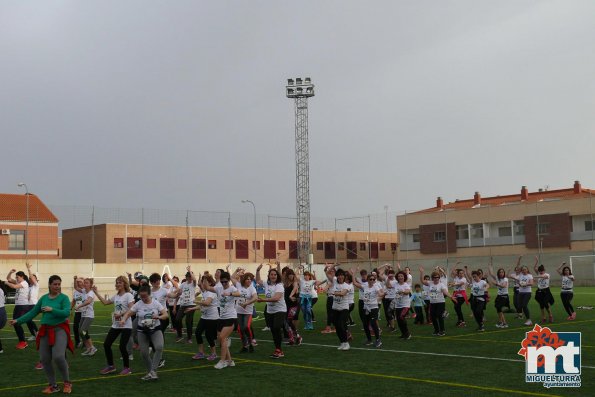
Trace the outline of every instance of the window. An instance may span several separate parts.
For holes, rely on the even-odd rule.
[[[25,250],[25,230],[12,230],[10,231],[9,240],[8,238],[9,244],[8,249],[11,250]]]
[[[484,236],[483,224],[473,224],[471,225],[470,226],[470,235],[472,239],[482,239]]]
[[[446,240],[446,232],[444,231],[437,231],[435,232],[434,233],[434,242],[445,242]]]
[[[143,256],[142,239],[141,237],[127,237],[127,259],[142,259]]]
[[[347,257],[347,259],[357,259],[357,242],[353,241],[349,241],[346,243],[346,247],[347,253],[346,251]]]
[[[587,220],[589,221],[585,221],[585,231],[593,231],[595,230],[594,225],[595,227],[595,221]]]
[[[549,235],[550,233],[550,223],[539,223],[537,226],[539,236],[540,235]]]
[[[337,249],[340,251],[344,251],[345,249],[345,243],[343,242],[339,242],[338,245]]]
[[[160,241],[160,259],[175,259],[175,239],[173,238],[161,238]]]
[[[225,240],[225,249],[228,250],[233,250],[233,240]]]
[[[395,251],[397,251],[397,243],[392,243],[390,244],[391,246],[391,250],[394,254]]]
[[[147,239],[147,248],[154,249],[156,248],[156,239]]]
[[[509,226],[505,227],[499,227],[498,230],[498,236],[501,237],[508,237],[512,236],[512,228]]]
[[[236,240],[236,259],[248,259],[249,252],[248,247],[248,240]]]
[[[284,241],[278,241],[278,250],[286,250],[286,242]]]
[[[362,242],[359,245],[360,252],[361,251],[366,251],[366,243]]]
[[[412,236],[412,242],[417,243],[421,242],[420,241],[420,234],[418,233],[413,233]]]
[[[276,245],[276,240],[264,240],[264,258],[267,259],[276,259],[277,255],[276,249],[277,243]]]
[[[298,246],[297,241],[294,241],[290,240],[289,243],[289,259],[298,259]]]
[[[192,239],[192,258],[195,259],[206,259],[206,240],[204,239]]]
[[[187,240],[185,239],[179,239],[178,242],[178,249],[186,249],[187,247]]]
[[[325,259],[334,259],[336,258],[335,247],[335,243],[333,242],[324,242],[324,249]]]
[[[318,251],[322,251],[324,248],[324,242],[317,242],[316,244],[316,248]]]
[[[373,259],[378,259],[379,255],[379,250],[378,252],[379,244],[376,242],[371,242],[370,245],[370,258]]]
[[[524,226],[524,221],[514,221],[514,234],[517,235],[525,235]]]
[[[217,241],[215,240],[208,240],[208,249],[216,249],[217,247]]]
[[[456,228],[456,239],[459,240],[468,240],[469,238],[469,229],[468,225],[457,225]]]
[[[256,250],[260,250],[260,241],[253,241],[252,248],[252,249]]]
[[[386,249],[386,243],[379,243],[379,250],[381,251],[385,251]]]
[[[124,246],[124,239],[122,238],[114,238],[113,248],[123,248]]]

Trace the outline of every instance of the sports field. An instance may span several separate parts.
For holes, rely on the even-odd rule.
[[[369,396],[501,396],[506,395],[595,396],[595,311],[578,309],[576,321],[567,321],[559,297],[559,289],[553,288],[556,303],[554,307],[555,323],[547,324],[553,331],[568,332],[582,331],[582,388],[547,388],[537,383],[525,384],[525,365],[522,357],[517,355],[521,341],[531,328],[507,313],[510,329],[495,328],[496,316],[493,301],[488,304],[486,332],[477,332],[468,306],[463,308],[468,319],[466,328],[455,328],[456,317],[451,303],[446,303],[451,316],[446,319],[447,337],[434,337],[432,327],[415,325],[408,320],[414,338],[405,341],[398,338],[398,333],[389,333],[385,327],[382,337],[384,345],[379,349],[363,346],[364,336],[356,308],[353,314],[356,326],[350,328],[354,338],[351,351],[337,351],[338,340],[335,334],[320,334],[325,322],[324,294],[316,306],[316,331],[301,331],[305,341],[300,347],[288,346],[284,348],[285,358],[274,360],[268,357],[273,352],[271,334],[260,330],[265,326],[262,316],[253,323],[258,343],[255,353],[238,354],[238,339],[233,339],[231,351],[237,367],[218,370],[213,368],[213,362],[191,360],[197,344],[174,343],[174,333],[166,333],[165,357],[167,365],[158,371],[159,380],[145,383],[139,379],[145,373],[139,352],[135,351],[132,363],[133,376],[100,375],[98,371],[106,365],[101,343],[109,326],[112,307],[95,303],[96,318],[91,332],[99,352],[93,357],[82,357],[79,350],[69,357],[73,394],[83,396],[123,395],[128,396],[187,396],[199,394],[209,396]],[[0,333],[5,353],[0,355],[0,396],[37,396],[46,383],[43,371],[33,369],[38,357],[33,342],[23,351],[15,350],[16,336],[11,326],[7,325]],[[595,288],[575,288],[574,306],[593,306],[595,302]],[[539,318],[539,308],[533,299],[530,306],[534,320]],[[114,355],[118,358],[119,352],[114,344]],[[13,306],[6,306],[10,317]],[[122,363],[116,359],[116,366],[120,369]]]

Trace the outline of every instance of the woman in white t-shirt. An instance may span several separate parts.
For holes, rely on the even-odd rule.
[[[526,319],[525,325],[529,326],[533,324],[531,320],[530,313],[528,306],[529,302],[531,298],[531,287],[534,283],[532,274],[530,274],[527,266],[522,266],[520,274],[509,274],[509,277],[513,279],[518,281],[519,285],[518,297],[518,301],[520,308],[524,314]]]
[[[455,297],[457,301],[454,306],[457,316],[457,320],[456,327],[465,327],[466,323],[465,324],[464,316],[462,310],[462,306],[468,301],[466,293],[468,282],[463,269],[458,268],[453,270],[453,277],[452,282],[449,283],[449,286],[453,287],[453,297]]]
[[[176,313],[176,307],[179,295],[179,279],[176,275],[170,279],[171,286],[168,290],[167,298],[166,302],[170,320],[170,328],[176,332],[177,326],[175,321]]]
[[[470,286],[471,290],[471,307],[475,320],[478,325],[477,331],[483,332],[485,329],[483,320],[484,316],[484,312],[486,304],[486,292],[489,287],[489,283],[481,278],[479,271],[472,271],[471,274],[472,282]]]
[[[28,272],[29,294],[29,310],[33,309],[33,307],[37,304],[39,296],[39,287],[37,274],[31,271],[31,265],[27,261],[26,265]],[[31,334],[27,341],[32,341],[36,340],[36,336],[38,331],[38,327],[34,321],[27,322],[27,326]]]
[[[211,362],[217,358],[215,341],[217,337],[217,329],[219,318],[219,310],[217,298],[217,294],[203,289],[205,283],[212,287],[216,285],[215,279],[209,274],[204,274],[201,279],[199,285],[202,290],[202,299],[194,306],[185,310],[192,311],[201,310],[201,316],[196,329],[195,334],[199,352],[191,358],[194,360],[206,359]],[[205,353],[203,340],[202,336],[204,332],[210,349],[210,354],[208,357]]]
[[[557,268],[557,272],[561,275],[561,293],[560,295],[564,308],[568,315],[567,320],[574,320],[576,317],[576,313],[571,303],[573,296],[573,284],[575,279],[570,268],[564,262]]]
[[[151,288],[146,284],[140,286],[138,292],[140,300],[133,305],[122,317],[119,325],[124,326],[129,318],[134,314],[138,317],[137,332],[141,355],[147,369],[147,374],[141,380],[146,381],[158,379],[156,371],[159,366],[164,346],[164,341],[163,334],[160,330],[160,320],[164,320],[168,315],[166,308],[162,306],[159,302],[151,297]],[[151,359],[149,347],[153,346],[153,356]]]
[[[220,285],[216,285],[212,287],[207,283],[202,284],[203,291],[204,290],[216,293],[219,304],[219,319],[218,323],[219,341],[221,352],[220,361],[214,367],[218,369],[235,366],[235,363],[232,359],[228,343],[228,339],[237,325],[237,319],[238,315],[236,310],[235,299],[241,295],[236,287],[232,285],[230,275],[226,270],[220,273],[219,281]]]
[[[501,328],[508,328],[505,316],[503,312],[503,308],[506,307],[510,309],[510,303],[508,291],[509,283],[505,270],[501,268],[499,268],[495,276],[493,270],[491,263],[488,268],[488,272],[489,276],[495,284],[497,288],[497,294],[495,302],[495,307],[498,314],[499,320],[498,324],[496,324],[496,327]]]
[[[441,280],[441,273],[435,269],[431,274],[431,282],[426,277],[424,267],[419,267],[421,282],[428,287],[428,292],[430,303],[430,315],[434,329],[433,335],[441,337],[445,335],[444,318],[443,316],[445,308],[445,297],[449,297],[454,303],[457,300],[449,294],[447,286]]]
[[[396,273],[394,269],[390,269],[386,272],[386,276],[384,276],[383,266],[378,269],[379,271],[378,277],[384,283],[383,289],[385,290],[385,294],[382,300],[382,305],[384,310],[384,314],[386,319],[388,328],[393,332],[396,328],[395,327],[395,315],[394,304],[391,308],[391,305],[396,296],[396,286],[398,283],[396,279]]]
[[[407,318],[411,305],[410,295],[412,291],[407,279],[407,274],[403,271],[399,271],[396,276],[397,284],[395,287],[396,292],[394,302],[397,324],[401,333],[400,339],[411,339],[411,334],[409,331],[407,323]]]
[[[158,273],[152,273],[149,277],[149,283],[151,286],[151,297],[156,300],[167,310],[167,300],[168,290],[161,286],[162,276]],[[170,323],[169,316],[164,320],[160,320],[160,330],[164,335],[164,341],[165,339],[165,332]],[[165,354],[163,353],[158,367],[160,368],[165,365]]]
[[[98,349],[94,347],[91,337],[89,334],[90,328],[94,320],[94,303],[96,296],[92,289],[94,282],[93,278],[85,278],[83,283],[85,291],[88,291],[85,296],[85,300],[77,306],[75,306],[75,310],[82,310],[81,321],[79,327],[80,337],[86,349],[80,354],[84,356],[94,356]]]
[[[96,286],[93,287],[93,291],[100,302],[105,305],[114,304],[114,309],[112,316],[112,324],[103,343],[105,353],[107,362],[107,366],[100,371],[101,374],[108,374],[116,372],[113,355],[111,347],[115,340],[120,336],[119,348],[123,361],[124,367],[119,375],[127,375],[132,373],[130,366],[127,345],[131,335],[132,321],[129,317],[123,326],[120,323],[120,318],[134,305],[134,297],[131,295],[127,277],[121,276],[116,278],[115,284],[116,294],[110,298],[104,297],[99,293]]]
[[[338,349],[345,351],[350,349],[350,346],[348,342],[348,330],[347,325],[349,314],[349,303],[348,294],[353,290],[354,286],[345,282],[345,273],[341,268],[335,272],[335,277],[332,277],[331,273],[328,275],[329,291],[332,291],[333,300],[332,307],[332,317],[335,327],[337,336],[340,342]]]
[[[13,319],[15,320],[19,318],[30,310],[29,299],[29,284],[27,275],[22,271],[15,272],[17,269],[11,269],[7,276],[7,280],[6,285],[15,290],[15,304],[13,312]],[[16,346],[17,349],[25,349],[28,345],[25,339],[24,330],[20,324],[15,324],[14,327],[19,341]],[[16,272],[15,277],[16,278],[12,278],[12,274]]]
[[[6,325],[7,321],[7,315],[5,307],[5,295],[4,290],[2,285],[0,285],[0,331]],[[3,348],[2,343],[0,338],[0,354],[3,353]]]
[[[80,336],[80,324],[82,316],[83,309],[80,308],[80,306],[85,300],[86,292],[84,289],[84,278],[75,275],[73,282],[73,296],[71,302],[71,313],[74,313],[73,327],[73,331],[75,339],[75,347],[82,347],[82,342]],[[78,309],[74,310],[76,306]]]
[[[373,345],[370,328],[371,328],[375,337],[375,347],[380,348],[382,345],[378,323],[378,316],[379,308],[378,301],[385,296],[382,286],[376,282],[376,274],[374,273],[366,277],[366,281],[361,282],[356,279],[353,282],[353,286],[360,289],[360,296],[363,303],[362,314],[363,328],[367,339],[364,345]],[[351,269],[351,274],[355,274],[355,270]]]
[[[252,282],[255,278],[252,273],[244,273],[244,269],[237,269],[232,276],[232,280],[236,288],[241,295],[235,300],[238,324],[237,328],[242,344],[240,353],[250,352],[250,353],[254,352],[254,346],[251,344],[254,337],[251,326],[253,313],[254,305],[258,298],[257,292]]]
[[[541,311],[542,318],[540,322],[545,323],[546,321],[546,312],[548,315],[550,323],[553,323],[553,315],[551,307],[554,303],[554,299],[549,287],[550,287],[550,274],[545,272],[545,268],[543,265],[539,265],[539,268],[535,263],[534,270],[536,273],[535,279],[537,280],[537,292],[536,290],[535,298],[539,304]]]
[[[316,290],[321,283],[313,278],[311,273],[309,271],[305,271],[299,281],[299,291],[300,303],[304,317],[305,326],[304,327],[305,330],[314,330],[313,321],[313,307],[315,295],[317,299],[317,294]]]
[[[284,288],[279,271],[274,268],[269,270],[266,282],[261,279],[260,272],[262,264],[258,266],[256,274],[256,282],[260,285],[264,287],[265,293],[265,298],[258,298],[258,302],[266,302],[266,314],[269,318],[270,329],[272,334],[275,347],[275,350],[270,357],[276,359],[283,358],[284,354],[281,348],[283,333],[283,328],[285,321],[287,309],[284,297]]]
[[[183,333],[183,326],[182,321],[185,316],[186,318],[185,324],[186,326],[186,340],[188,344],[192,343],[193,317],[195,312],[184,310],[194,306],[196,287],[196,278],[189,265],[188,267],[184,282],[180,283],[178,293],[179,295],[176,310],[175,320],[177,335],[176,342],[181,342],[184,340]]]

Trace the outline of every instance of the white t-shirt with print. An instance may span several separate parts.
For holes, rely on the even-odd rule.
[[[154,329],[159,327],[160,323],[159,319],[154,319],[153,316],[158,315],[165,308],[156,300],[152,298],[150,303],[145,303],[141,300],[135,303],[131,309],[131,311],[137,315],[138,323],[137,328],[140,329],[145,328]]]
[[[270,285],[266,282],[263,284],[265,292],[265,298],[273,298],[275,294],[280,293],[282,294],[280,300],[276,302],[267,302],[267,313],[273,314],[279,312],[287,312],[287,309],[284,297],[284,287],[282,283],[278,283],[273,285]]]
[[[196,286],[192,281],[188,282],[188,281],[180,284],[181,294],[179,297],[178,302],[179,306],[192,306],[194,305]]]
[[[435,284],[432,282],[430,282],[429,287],[428,294],[429,292],[430,303],[443,303],[445,302],[444,293],[448,291],[447,290],[446,286],[441,282]]]
[[[217,294],[213,292],[207,291],[202,292],[202,301],[206,301],[207,299],[211,298],[211,304],[208,306],[200,306],[201,314],[201,318],[205,320],[219,320],[219,315],[217,299]]]
[[[83,303],[85,301],[86,297],[86,293],[85,289],[82,289],[81,292],[80,292],[75,289],[73,293],[73,299],[76,307]],[[74,311],[77,312],[82,313],[84,310],[84,308],[78,308]]]
[[[533,276],[529,273],[525,275],[525,274],[519,274],[518,276],[519,284],[519,288],[518,292],[521,293],[530,293],[531,291],[531,285],[528,284],[533,280]]]
[[[371,288],[368,282],[365,282],[360,290],[362,290],[365,292],[359,293],[364,303],[364,310],[378,309],[378,298],[380,293],[382,289],[379,285],[375,283]]]
[[[91,290],[91,291],[87,292],[85,296],[85,301],[91,298],[91,302],[87,305],[82,308],[83,309],[82,313],[82,317],[87,318],[94,318],[94,302],[96,298],[96,297],[95,293]]]
[[[29,284],[25,281],[24,280],[18,284],[21,285],[21,288],[17,288],[15,292],[15,305],[29,305]]]
[[[497,279],[497,295],[500,296],[504,296],[508,295],[508,287],[509,281],[507,277],[505,277],[501,279]]]
[[[219,302],[220,314],[220,319],[233,319],[237,318],[237,313],[235,303],[236,298],[230,294],[237,292],[237,288],[231,285],[226,289],[222,286],[215,286],[217,297]]]
[[[471,292],[474,297],[478,300],[483,301],[485,300],[485,295],[488,285],[486,281],[481,279],[478,281],[472,281],[471,288]]]
[[[114,311],[112,315],[112,328],[119,328],[132,329],[132,319],[128,318],[123,326],[120,325],[119,320],[115,320],[115,315],[124,315],[129,309],[130,303],[134,303],[134,298],[132,294],[128,292],[121,295],[117,294],[111,297],[111,301],[113,302],[114,306]]]
[[[167,295],[167,289],[160,287],[159,289],[155,291],[151,288],[151,297],[156,300],[164,307],[166,307]]]
[[[247,288],[243,287],[240,282],[236,283],[236,288],[240,293],[240,297],[236,297],[236,310],[237,314],[245,314],[243,315],[253,314],[253,308],[254,304],[252,303],[244,308],[241,305],[252,299],[257,293],[255,288],[251,282],[250,286]]]
[[[411,289],[410,285],[406,283],[401,284],[397,284],[395,288],[396,289],[395,308],[401,308],[410,307],[411,305],[410,297]]]
[[[537,285],[538,289],[544,289],[549,288],[550,284],[550,276],[548,273],[544,273],[539,276],[544,276],[542,277],[537,279]]]
[[[382,283],[384,284],[384,288],[386,293],[384,297],[386,299],[392,300],[395,299],[397,293],[396,286],[398,283],[398,281],[394,279],[390,280],[390,278],[386,283]]]
[[[349,309],[349,302],[348,295],[354,288],[352,284],[345,283],[340,284],[336,282],[332,284],[334,288],[334,293],[341,292],[346,290],[347,291],[346,295],[341,296],[333,295],[333,302],[332,309],[340,311]]]

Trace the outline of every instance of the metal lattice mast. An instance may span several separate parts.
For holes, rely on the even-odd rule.
[[[311,84],[311,78],[297,78],[294,80],[288,78],[287,97],[294,99],[295,111],[295,148],[296,170],[296,200],[297,222],[297,238],[298,258],[301,263],[308,263],[308,257],[311,252],[310,229],[310,202],[309,179],[309,156],[308,133],[308,97],[314,96],[314,85]]]

